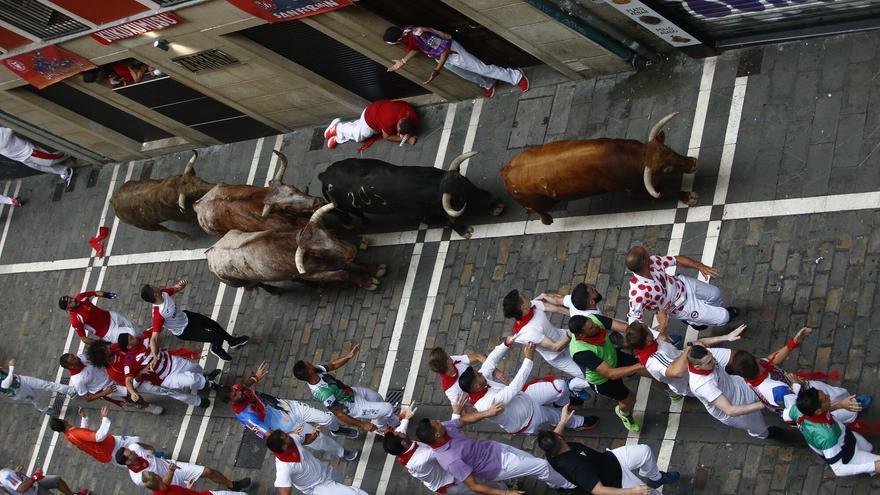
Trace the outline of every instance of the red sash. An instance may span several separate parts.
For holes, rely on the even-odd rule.
[[[702,370],[695,367],[692,364],[688,363],[688,368],[690,372],[695,374],[700,375],[706,376],[711,374],[714,370]]]
[[[655,339],[651,344],[641,349],[632,349],[638,358],[640,363],[645,367],[648,360],[658,349],[658,343]]]
[[[397,456],[397,460],[403,465],[406,466],[410,460],[417,450],[418,446],[414,441],[409,450],[403,454]]]
[[[530,322],[533,317],[535,313],[535,307],[533,306],[521,319],[517,320],[514,324],[514,334],[517,334],[524,326]]]

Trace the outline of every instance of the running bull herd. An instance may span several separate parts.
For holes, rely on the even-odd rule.
[[[442,223],[469,239],[474,229],[459,220],[468,211],[487,212],[497,217],[504,211],[504,204],[487,191],[478,188],[460,173],[460,165],[477,152],[465,153],[455,158],[446,171],[431,167],[397,166],[377,159],[351,158],[336,162],[318,176],[322,184],[323,200],[282,181],[288,159],[276,150],[281,164],[269,186],[212,184],[197,176],[194,167],[198,154],[194,151],[182,174],[160,180],[146,179],[127,182],[112,195],[111,203],[119,220],[143,230],[167,232],[184,239],[188,235],[161,225],[165,221],[197,222],[205,232],[222,238],[206,251],[210,271],[230,287],[261,288],[273,293],[279,289],[269,283],[293,281],[312,284],[343,283],[374,291],[387,267],[358,261],[357,254],[368,246],[361,238],[327,229],[322,221],[332,212],[348,228],[353,227],[353,216],[365,225],[370,222],[366,214],[377,215],[413,212],[428,224]],[[548,211],[558,202],[614,191],[662,197],[656,188],[658,174],[693,173],[697,168],[697,158],[682,156],[665,145],[664,126],[678,113],[672,113],[659,120],[650,131],[647,143],[628,139],[561,140],[526,150],[499,170],[507,192],[527,210],[536,213],[545,225],[554,222]],[[679,198],[688,205],[696,204],[696,194],[682,191]]]

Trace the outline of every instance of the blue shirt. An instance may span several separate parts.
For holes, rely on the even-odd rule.
[[[261,421],[259,416],[252,406],[248,406],[241,412],[236,414],[236,418],[244,427],[253,432],[260,438],[265,438],[269,430],[279,430],[290,434],[301,422],[299,417],[295,412],[295,408],[292,403],[294,401],[283,400],[267,394],[257,393],[258,398],[265,407],[265,418]]]

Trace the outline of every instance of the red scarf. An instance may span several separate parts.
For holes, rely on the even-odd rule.
[[[297,463],[301,461],[301,457],[295,443],[291,447],[291,448],[281,454],[273,452],[273,455],[278,459],[284,462],[297,462]]]
[[[799,371],[795,375],[803,379],[809,379],[826,380],[839,381],[841,377],[839,370],[833,370],[828,373],[817,372],[813,372]]]
[[[658,343],[655,339],[652,343],[641,349],[632,349],[638,358],[640,363],[645,367],[648,360],[658,349]]]
[[[418,446],[414,441],[409,450],[403,454],[397,456],[397,460],[403,465],[406,466],[410,460],[417,450]]]
[[[70,376],[74,376],[82,372],[85,368],[85,366],[75,370],[71,369],[69,369],[67,370]]]
[[[814,423],[825,424],[832,424],[836,421],[831,417],[830,413],[827,412],[820,416],[809,416],[805,414],[801,416],[797,419],[797,424],[799,425],[808,420],[809,421]]]
[[[254,412],[259,416],[260,422],[264,420],[266,415],[265,406],[251,389],[241,384],[234,384],[232,389],[241,393],[246,401],[237,403],[229,403],[236,414],[242,413],[247,407],[251,407]]]
[[[469,402],[473,405],[485,396],[489,390],[488,384],[482,391],[477,392],[468,394]]]
[[[515,322],[514,327],[514,334],[517,334],[524,326],[530,322],[533,317],[535,313],[535,307],[533,306],[523,317]]]
[[[606,341],[606,330],[600,327],[599,332],[596,336],[592,337],[587,337],[575,336],[576,340],[584,342],[598,346],[604,345]]]
[[[459,375],[458,371],[455,365],[459,364],[459,361],[454,361],[453,366],[455,373],[452,377],[446,374],[440,374],[442,385],[444,390],[448,390],[452,386],[458,381]]]
[[[430,444],[431,449],[437,449],[448,443],[449,443],[450,439],[447,435],[444,434],[444,438],[434,443]]]
[[[767,377],[769,373],[775,366],[771,362],[767,361],[759,361],[758,364],[764,369],[755,379],[744,378],[745,380],[750,386],[755,387],[759,386]]]
[[[138,465],[134,467],[132,466],[127,466],[129,470],[135,473],[138,473],[149,467],[149,464],[146,459],[142,458],[143,457],[138,457]]]
[[[688,368],[690,372],[695,374],[700,375],[706,376],[711,374],[714,370],[715,369],[709,370],[704,370],[696,368],[695,366],[689,363],[688,364]]]

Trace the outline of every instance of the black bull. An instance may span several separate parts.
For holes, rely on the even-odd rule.
[[[373,159],[352,158],[333,163],[327,170],[319,174],[324,198],[336,205],[336,211],[346,222],[351,223],[351,215],[355,215],[365,223],[370,223],[364,214],[416,214],[427,223],[444,222],[464,238],[469,238],[473,231],[472,227],[455,222],[466,210],[487,211],[496,216],[503,211],[504,205],[496,200],[490,193],[476,187],[458,171],[461,164],[477,152],[469,152],[456,157],[446,171],[432,167],[404,167]]]

